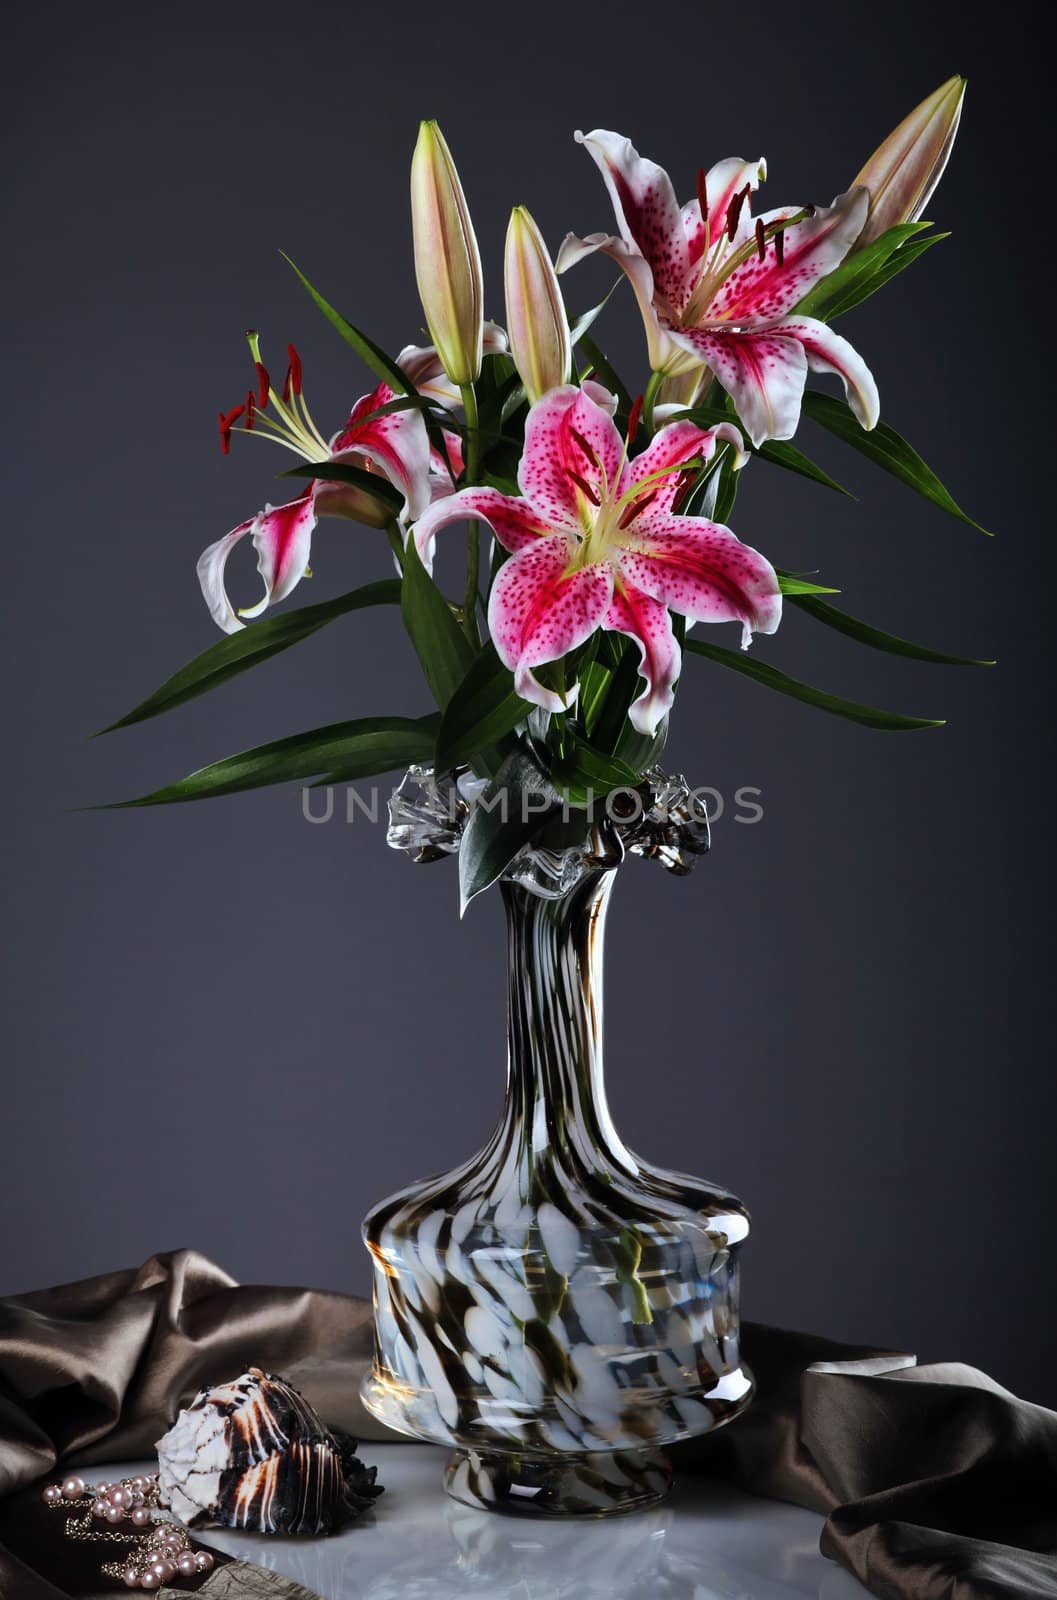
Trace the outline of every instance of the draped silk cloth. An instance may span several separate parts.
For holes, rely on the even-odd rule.
[[[1057,1414],[1018,1399],[974,1369],[951,1364],[917,1368],[910,1356],[851,1347],[748,1323],[743,1345],[758,1382],[758,1396],[746,1414],[717,1435],[681,1444],[675,1453],[680,1469],[723,1476],[754,1492],[804,1505],[826,1515],[821,1548],[885,1600],[1057,1600]],[[360,1405],[357,1383],[371,1355],[371,1316],[368,1302],[334,1293],[288,1288],[242,1287],[196,1251],[180,1251],[153,1256],[143,1267],[0,1301],[0,1497],[0,1531],[0,1597],[40,1600],[108,1592],[63,1578],[63,1587],[36,1575],[11,1530],[40,1518],[39,1493],[20,1493],[56,1467],[151,1457],[155,1440],[199,1387],[226,1380],[253,1364],[280,1373],[302,1390],[328,1423],[361,1438],[393,1438]],[[233,1563],[212,1573],[207,1593],[306,1595],[295,1587],[253,1589],[259,1571]]]

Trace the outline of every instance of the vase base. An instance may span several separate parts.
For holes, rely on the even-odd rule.
[[[450,1497],[470,1507],[524,1516],[567,1517],[598,1517],[650,1508],[664,1499],[672,1485],[672,1468],[667,1456],[656,1450],[630,1450],[611,1454],[599,1452],[561,1455],[545,1458],[457,1449],[448,1458],[444,1485]]]

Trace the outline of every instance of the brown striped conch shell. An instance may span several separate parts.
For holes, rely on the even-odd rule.
[[[160,1498],[185,1526],[216,1525],[274,1534],[326,1534],[367,1508],[382,1489],[375,1482],[376,1468],[367,1469],[355,1455],[356,1441],[326,1428],[306,1400],[282,1379],[252,1367],[234,1381],[201,1391],[158,1443]]]

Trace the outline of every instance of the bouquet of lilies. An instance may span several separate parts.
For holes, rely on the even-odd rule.
[[[482,267],[471,216],[451,153],[436,122],[423,123],[411,164],[411,205],[417,282],[431,342],[388,356],[295,269],[316,305],[377,380],[333,434],[319,428],[306,403],[301,360],[291,345],[280,381],[252,331],[253,386],[218,422],[224,452],[237,434],[269,439],[293,457],[294,497],[264,507],[203,551],[196,569],[208,609],[225,635],[114,726],[141,721],[205,692],[344,615],[369,606],[398,605],[436,708],[421,716],[375,716],[300,733],[223,759],[130,804],[153,804],[225,794],[283,781],[343,782],[417,763],[548,794],[569,815],[619,787],[636,786],[659,755],[687,654],[736,670],[779,692],[874,728],[896,730],[938,725],[856,704],[802,683],[747,652],[754,635],[775,633],[787,600],[823,624],[875,648],[928,661],[965,662],[886,633],[834,607],[831,587],[777,568],[729,527],[746,466],[798,473],[830,491],[841,487],[791,441],[804,414],[948,512],[971,522],[913,448],[879,418],[878,390],[865,360],[833,324],[939,242],[921,215],[945,167],[960,116],[965,83],[953,77],[902,122],[831,205],[757,208],[765,161],[728,159],[697,173],[694,197],[680,205],[670,175],[611,130],[576,135],[609,191],[615,232],[566,237],[554,262],[527,209],[512,211],[504,251],[505,328],[486,320]],[[646,333],[642,384],[625,385],[597,341],[606,301],[571,321],[558,279],[593,252],[609,256],[629,283]],[[308,575],[311,540],[319,517],[338,517],[377,531],[379,579],[330,601],[262,618]],[[264,592],[255,604],[236,609],[228,593],[227,560],[244,540],[255,549]],[[438,535],[457,524],[464,529],[465,567],[454,595],[432,575]],[[487,876],[495,877],[525,842],[526,818],[506,816],[489,840]],[[736,624],[735,648],[695,634],[693,624]],[[839,379],[842,397],[806,387],[810,372]]]

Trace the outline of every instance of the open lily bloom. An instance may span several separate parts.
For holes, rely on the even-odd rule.
[[[489,627],[499,657],[514,673],[518,694],[552,712],[564,709],[567,702],[536,679],[532,669],[567,655],[601,627],[627,634],[639,644],[645,689],[630,709],[635,729],[652,734],[671,706],[680,667],[680,648],[671,628],[670,610],[700,622],[740,621],[746,647],[753,632],[773,633],[780,622],[782,600],[772,564],[724,527],[699,517],[679,515],[677,507],[699,465],[711,459],[721,439],[741,454],[743,438],[730,423],[705,430],[684,419],[661,428],[644,451],[633,460],[612,419],[614,398],[595,383],[564,385],[544,396],[529,412],[518,477],[522,498],[487,487],[465,489],[433,504],[412,532],[423,563],[431,570],[437,530],[454,521],[476,517],[486,521],[512,557],[498,572],[489,601]]]
[[[671,377],[707,366],[731,395],[754,444],[791,437],[796,430],[808,369],[835,374],[842,378],[850,405],[864,428],[873,428],[880,414],[877,388],[867,367],[849,343],[817,319],[791,314],[813,285],[841,262],[863,228],[870,200],[864,189],[853,189],[826,208],[782,208],[751,217],[751,196],[767,173],[764,161],[725,160],[699,176],[697,199],[680,208],[668,173],[636,152],[629,140],[613,132],[598,130],[578,136],[601,170],[615,208],[620,235],[567,236],[557,259],[559,272],[596,250],[609,254],[629,277],[645,323],[652,368]]]
[[[378,472],[402,494],[401,523],[421,514],[436,492],[452,492],[452,476],[461,469],[461,455],[449,465],[431,447],[422,414],[414,407],[373,415],[394,398],[394,391],[384,383],[356,402],[343,428],[327,443],[313,421],[303,399],[300,362],[292,346],[290,365],[281,393],[276,393],[261,363],[254,335],[250,341],[257,363],[259,391],[248,394],[246,402],[220,418],[221,441],[226,453],[232,430],[253,431],[284,446],[307,461],[343,463]],[[224,632],[233,632],[291,593],[308,569],[312,535],[319,515],[341,516],[370,526],[383,527],[391,517],[380,501],[358,486],[316,478],[296,500],[266,509],[238,525],[202,553],[196,571],[211,615]],[[233,548],[248,535],[255,546],[264,592],[258,604],[235,611],[225,588],[225,567]],[[458,452],[458,436],[449,433],[450,448]]]

